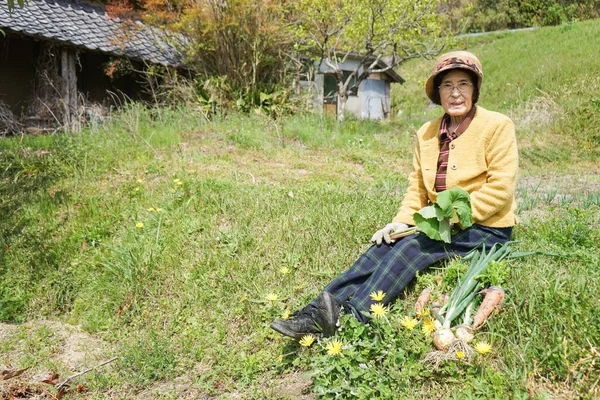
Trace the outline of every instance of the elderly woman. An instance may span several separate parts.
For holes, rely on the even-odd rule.
[[[270,327],[283,334],[295,338],[308,334],[334,335],[340,308],[363,322],[368,322],[367,313],[374,301],[369,294],[380,290],[386,294],[382,304],[393,302],[418,272],[439,261],[451,257],[464,255],[474,248],[489,247],[509,240],[516,221],[514,195],[518,165],[518,154],[514,126],[508,117],[475,105],[478,101],[483,78],[482,65],[475,55],[464,51],[446,53],[438,58],[426,83],[425,91],[430,100],[444,108],[444,115],[423,125],[418,131],[412,171],[409,176],[407,190],[397,214],[390,223],[374,234],[371,240],[374,244],[351,267],[328,284],[318,297],[288,320],[274,320]],[[451,187],[459,187],[470,193],[473,225],[452,235],[451,244],[433,240],[421,234],[407,236],[394,242],[389,234],[414,225],[413,214],[434,201],[438,193]]]

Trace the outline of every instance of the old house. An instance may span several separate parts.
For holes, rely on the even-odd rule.
[[[365,80],[361,82],[356,91],[349,96],[344,110],[362,119],[387,119],[390,115],[390,89],[392,83],[404,83],[405,81],[395,70],[391,68],[384,72],[370,74]],[[316,110],[334,115],[336,115],[338,106],[336,79],[327,65],[323,63],[320,68],[316,68],[314,73],[305,75],[309,78],[300,81],[300,85],[314,93],[313,102]],[[342,63],[337,66],[343,71],[344,80],[354,71],[358,69],[358,75],[362,74],[364,66],[360,62],[364,59],[358,55],[351,55]],[[385,61],[379,61],[378,68],[383,70],[388,66]]]
[[[82,110],[82,104],[106,104],[115,99],[126,97],[137,99],[142,95],[137,77],[118,75],[124,59],[143,68],[147,63],[168,66],[179,66],[179,60],[175,47],[157,30],[146,27],[138,22],[125,22],[109,16],[102,4],[73,0],[28,0],[23,8],[18,7],[9,13],[6,0],[0,0],[0,29],[5,33],[0,35],[0,131],[11,128],[11,124],[24,124],[30,126],[72,126]]]

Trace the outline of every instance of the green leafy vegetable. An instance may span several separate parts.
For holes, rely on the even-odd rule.
[[[443,241],[447,243],[451,243],[451,223],[458,223],[462,229],[467,228],[472,225],[470,198],[469,194],[465,190],[455,187],[439,193],[437,198],[433,205],[424,207],[413,215],[416,224],[422,232],[432,239]]]
[[[501,261],[491,261],[488,266],[486,270],[480,275],[476,279],[481,283],[483,287],[498,286],[503,287],[506,282],[508,277],[510,274],[510,267],[506,259]]]

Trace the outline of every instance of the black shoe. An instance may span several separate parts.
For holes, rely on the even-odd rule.
[[[333,297],[329,292],[324,291],[320,293],[317,299],[317,306],[313,313],[314,320],[320,328],[324,337],[329,337],[335,334],[339,317],[340,308]]]
[[[307,312],[300,312],[294,317],[286,320],[276,319],[270,325],[271,328],[284,335],[299,340],[306,335],[313,335],[315,336],[319,334],[319,330],[312,315]]]

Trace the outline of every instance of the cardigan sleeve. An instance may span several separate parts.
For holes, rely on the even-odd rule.
[[[413,218],[413,214],[418,211],[427,204],[427,192],[422,175],[421,158],[419,145],[419,141],[417,141],[413,157],[413,168],[408,178],[408,187],[398,212],[392,221],[404,223],[408,225],[415,225]],[[421,136],[417,135],[418,139]]]
[[[474,222],[481,222],[496,214],[513,200],[516,186],[518,166],[518,152],[514,124],[510,119],[506,118],[497,126],[486,148],[487,177],[485,183],[477,190],[470,193],[471,198],[472,214]]]

